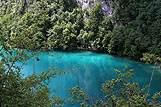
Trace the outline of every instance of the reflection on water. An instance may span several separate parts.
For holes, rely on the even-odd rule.
[[[35,58],[28,60],[26,64],[23,68],[22,72],[26,77],[34,72],[38,73],[44,71],[46,71],[51,68],[55,68],[66,72],[64,75],[58,76],[50,81],[49,87],[52,94],[60,96],[63,98],[68,98],[69,96],[69,89],[73,87],[78,85],[82,88],[87,92],[91,99],[95,100],[100,98],[103,94],[101,91],[101,84],[107,80],[109,80],[115,77],[115,74],[114,69],[123,69],[127,67],[134,69],[134,71],[135,75],[133,80],[139,82],[141,86],[145,86],[149,83],[151,74],[154,66],[148,65],[133,61],[123,58],[114,57],[109,55],[89,52],[80,52],[76,53],[64,52],[42,52]],[[161,75],[159,71],[154,72],[154,76],[151,87],[150,92],[153,93],[157,91],[161,90]],[[40,60],[36,60],[37,57]]]

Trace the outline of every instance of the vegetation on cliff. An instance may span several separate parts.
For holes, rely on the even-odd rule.
[[[43,0],[23,2],[21,0],[17,1],[13,0],[7,1],[2,0],[1,4],[0,13],[0,35],[5,41],[8,45],[8,47],[15,47],[29,49],[45,49],[49,50],[54,49],[76,49],[97,50],[119,55],[122,56],[126,56],[138,59],[142,57],[144,53],[148,53],[155,54],[160,56],[161,50],[161,33],[160,29],[161,25],[161,7],[160,9],[161,1],[159,0],[153,0],[149,1],[143,0],[139,1],[127,0],[113,0],[110,7],[114,10],[112,16],[104,15],[100,4],[97,4],[91,8],[86,10],[82,10],[76,3],[74,0]]]

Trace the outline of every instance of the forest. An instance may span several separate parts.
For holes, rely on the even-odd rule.
[[[102,51],[107,53],[114,54],[121,56],[127,56],[136,59],[142,58],[144,53],[148,53],[158,55],[160,56],[161,50],[161,37],[160,33],[161,21],[161,12],[160,7],[161,3],[160,0],[149,0],[151,1],[143,0],[134,1],[132,0],[114,0],[111,4],[111,8],[113,8],[113,13],[112,17],[103,14],[103,12],[101,9],[101,5],[97,4],[97,5],[88,10],[82,10],[75,2],[71,0],[67,1],[63,0],[47,0],[43,1],[39,0],[34,2],[32,1],[26,2],[21,2],[21,0],[16,2],[13,0],[7,2],[2,0],[1,5],[1,9],[0,13],[1,17],[0,26],[1,37],[7,45],[7,47],[28,49],[33,50],[46,49],[44,50],[61,49],[70,49],[68,50],[76,49],[95,50]]]
[[[150,64],[161,66],[161,0],[104,0],[112,10],[112,14],[110,15],[106,14],[102,8],[102,4],[98,1],[91,7],[83,10],[76,0],[0,0],[0,107],[62,107],[65,102],[59,96],[51,96],[47,84],[43,81],[48,81],[57,75],[62,75],[62,73],[55,71],[44,72],[39,75],[34,74],[26,78],[22,77],[20,69],[14,64],[18,61],[24,61],[31,57],[26,54],[26,51],[51,51],[56,50],[71,51],[76,50],[100,52],[112,55],[124,57]],[[133,75],[130,70],[125,71],[117,70],[117,74],[116,78],[102,84],[102,89],[105,95],[108,99],[97,101],[90,105],[88,102],[88,95],[79,87],[73,87],[70,92],[71,92],[72,102],[77,104],[79,103],[81,107],[161,107],[161,91],[151,96],[138,85],[138,83],[133,83],[129,82]],[[117,90],[118,86],[120,90]]]

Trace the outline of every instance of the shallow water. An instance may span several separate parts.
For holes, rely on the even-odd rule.
[[[101,90],[101,84],[105,82],[107,80],[109,80],[115,77],[115,74],[114,69],[124,69],[128,67],[129,68],[134,69],[134,75],[135,73],[133,80],[140,83],[140,86],[145,86],[149,83],[152,72],[154,66],[150,65],[148,65],[138,62],[129,60],[125,58],[122,58],[111,56],[112,55],[94,53],[90,52],[43,52],[39,54],[38,53],[37,58],[40,60],[38,61],[34,58],[29,59],[23,67],[22,72],[24,76],[28,76],[34,72],[38,73],[40,72],[50,70],[48,69],[53,68],[67,72],[63,75],[57,76],[58,77],[52,79],[49,84],[49,86],[51,93],[55,95],[60,96],[65,99],[65,98],[69,98],[69,91],[72,87],[76,86],[80,86],[82,88],[87,92],[90,97],[91,101],[94,100],[99,99],[103,94]],[[154,93],[160,90],[161,90],[161,74],[159,70],[158,71],[156,70],[153,77],[152,84],[150,89],[150,93]],[[64,105],[67,107],[74,107],[77,105]]]

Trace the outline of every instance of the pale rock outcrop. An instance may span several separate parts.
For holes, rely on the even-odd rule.
[[[83,9],[89,9],[98,3],[100,3],[102,6],[102,10],[105,15],[107,15],[111,16],[112,14],[112,9],[110,5],[111,1],[112,0],[76,0],[79,6]]]

